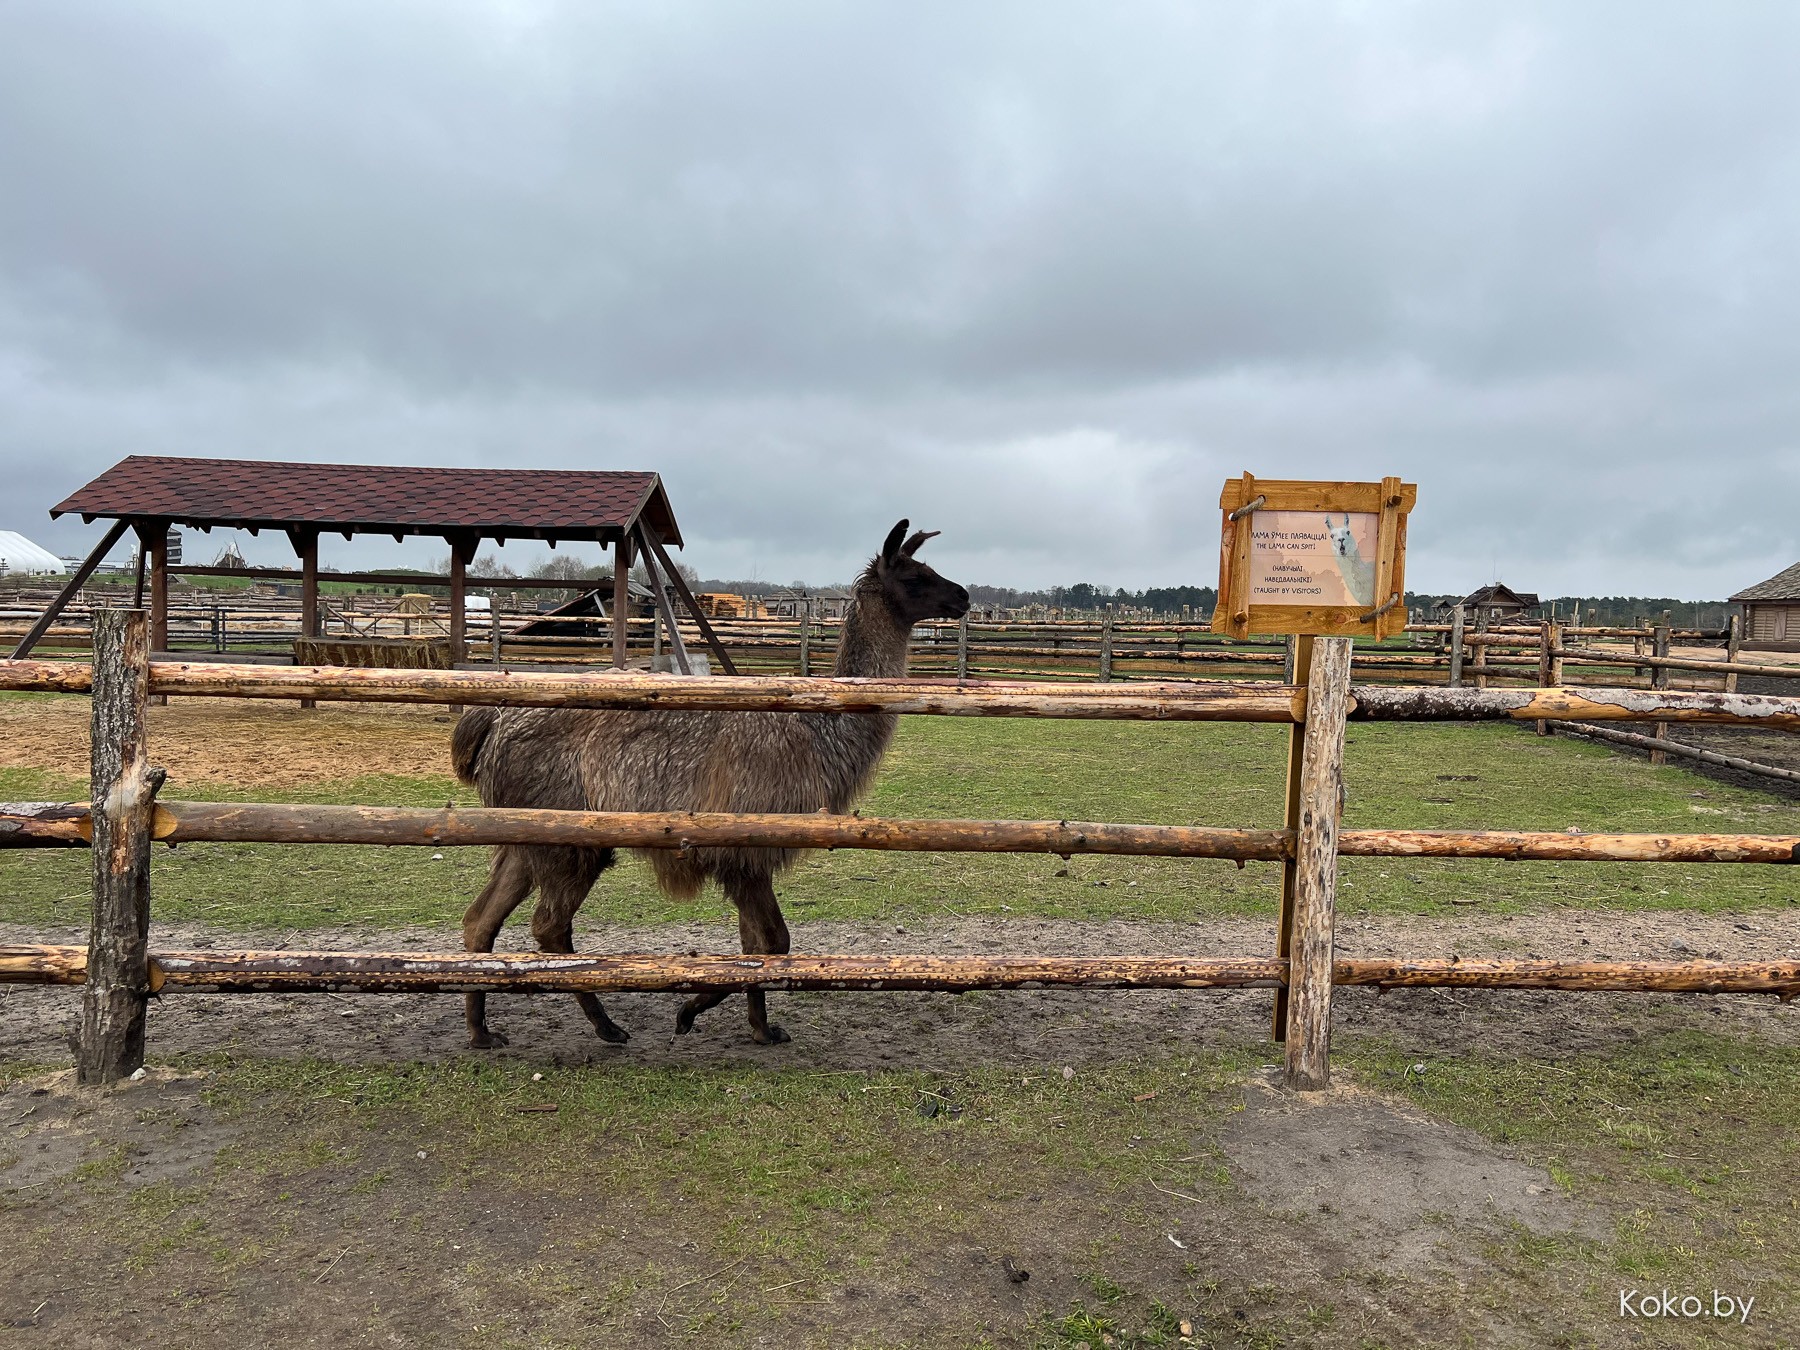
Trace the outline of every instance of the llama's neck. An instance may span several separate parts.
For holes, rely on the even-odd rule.
[[[902,626],[892,613],[877,581],[866,574],[855,585],[842,628],[834,666],[834,675],[876,678],[899,678],[906,676],[910,630]]]

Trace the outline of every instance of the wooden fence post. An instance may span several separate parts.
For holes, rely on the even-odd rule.
[[[1558,643],[1556,635],[1560,633],[1560,628],[1548,619],[1540,623],[1540,641],[1541,645],[1538,678],[1539,688],[1555,687],[1556,681],[1554,671],[1557,663],[1554,654]],[[1538,736],[1549,736],[1551,732],[1548,720],[1540,719],[1536,722],[1535,731]]]
[[[149,701],[149,624],[143,611],[98,610],[94,613],[91,768],[93,895],[92,923],[78,1049],[78,1082],[87,1085],[107,1084],[129,1075],[143,1065],[149,981],[147,943],[149,916],[149,869],[154,800],[164,775],[147,763],[147,709]]]
[[[1666,659],[1670,654],[1671,626],[1665,613],[1665,621],[1655,627],[1652,645],[1652,656]],[[1670,685],[1670,672],[1668,667],[1659,665],[1651,669],[1651,688],[1656,689],[1667,689]],[[1653,736],[1657,741],[1668,740],[1668,722],[1658,721],[1654,725]],[[1651,750],[1649,757],[1651,765],[1666,765],[1668,756],[1661,750]]]
[[[1110,682],[1112,677],[1113,637],[1113,607],[1109,605],[1103,615],[1100,642],[1098,681],[1103,683]]]
[[[1462,688],[1465,611],[1461,603],[1452,607],[1449,643],[1449,655],[1450,663],[1448,684],[1452,688]]]
[[[959,680],[967,680],[968,674],[969,616],[966,610],[959,622],[956,659],[956,675]]]
[[[1743,640],[1741,615],[1733,614],[1728,618],[1728,638],[1726,650],[1726,664],[1733,664],[1738,661]],[[1736,672],[1728,672],[1725,677],[1724,693],[1737,693],[1738,677]]]
[[[1352,641],[1348,638],[1316,638],[1311,655],[1305,725],[1295,730],[1301,746],[1298,781],[1290,791],[1291,827],[1295,829],[1295,856],[1292,863],[1292,908],[1285,952],[1289,960],[1286,1042],[1286,1084],[1291,1088],[1305,1091],[1325,1089],[1330,1083],[1329,1047],[1334,953],[1334,914],[1338,864],[1337,839],[1343,803],[1343,755],[1352,663]]]
[[[799,622],[799,673],[803,678],[810,675],[811,596],[803,600],[796,603],[796,612]]]

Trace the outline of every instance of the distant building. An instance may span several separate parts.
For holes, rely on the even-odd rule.
[[[0,575],[64,575],[68,569],[58,557],[16,532],[0,530]]]
[[[1498,582],[1478,589],[1460,601],[1467,622],[1475,623],[1484,618],[1491,624],[1530,618],[1541,603],[1536,593],[1518,593]],[[1440,613],[1446,613],[1454,607],[1454,603],[1439,604]]]
[[[848,590],[828,589],[812,592],[789,590],[776,591],[763,598],[765,612],[770,617],[795,618],[810,614],[813,619],[831,621],[841,620],[847,611],[851,598]]]
[[[1764,650],[1800,650],[1800,562],[1771,578],[1732,595],[1730,601],[1744,606],[1743,633],[1746,647]]]

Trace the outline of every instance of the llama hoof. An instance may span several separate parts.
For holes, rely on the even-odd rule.
[[[484,1028],[470,1032],[469,1048],[482,1050],[503,1048],[509,1043],[504,1035],[489,1029]]]
[[[695,1010],[685,1007],[680,1010],[676,1019],[675,1034],[679,1036],[689,1034],[693,1027],[696,1015]]]
[[[629,1032],[616,1024],[609,1022],[596,1028],[597,1033],[602,1040],[614,1044],[626,1044],[630,1039]]]
[[[791,1038],[779,1024],[769,1023],[764,1033],[760,1034],[753,1028],[752,1033],[753,1040],[758,1044],[765,1045],[775,1045],[789,1042]]]

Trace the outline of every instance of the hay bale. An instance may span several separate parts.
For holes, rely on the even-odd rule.
[[[411,669],[450,669],[452,665],[450,643],[446,640],[362,637],[344,638],[299,638],[294,645],[295,665]]]

